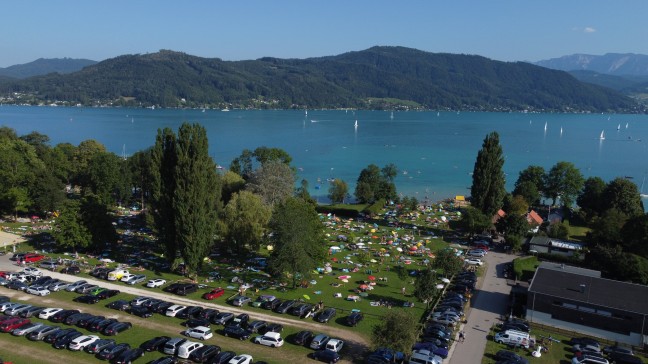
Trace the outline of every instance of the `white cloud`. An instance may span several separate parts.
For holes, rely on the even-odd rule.
[[[596,29],[592,27],[585,27],[583,30],[584,33],[592,33],[596,32]]]

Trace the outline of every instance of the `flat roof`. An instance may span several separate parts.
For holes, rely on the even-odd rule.
[[[648,286],[600,278],[600,271],[599,276],[576,273],[581,269],[564,265],[564,269],[556,268],[556,263],[547,263],[554,265],[550,267],[539,265],[528,291],[593,305],[642,314],[648,314],[648,300],[644,299],[648,296]],[[594,272],[598,271],[584,270]]]
[[[550,269],[554,270],[565,271],[576,274],[594,277],[601,278],[601,272],[596,270],[589,269],[572,266],[559,263],[547,262],[541,262],[538,268]]]

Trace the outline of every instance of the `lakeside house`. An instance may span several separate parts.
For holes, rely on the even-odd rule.
[[[531,322],[560,328],[606,339],[606,340],[640,346],[648,344],[648,299],[648,286],[601,278],[601,272],[557,263],[542,262],[536,271],[528,290],[526,318]]]
[[[529,252],[535,254],[553,254],[565,257],[573,257],[577,256],[582,260],[584,256],[582,252],[584,248],[584,244],[575,242],[561,240],[544,236],[533,236],[529,241]]]

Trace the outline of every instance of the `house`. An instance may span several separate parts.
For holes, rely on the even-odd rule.
[[[500,219],[506,216],[506,212],[501,209],[499,209],[493,216],[491,220],[493,225],[495,225],[499,219]]]
[[[542,262],[538,268],[528,289],[526,318],[532,322],[578,332],[584,334],[603,338],[612,341],[640,346],[648,343],[648,299],[648,286],[601,278],[601,272],[554,263]]]
[[[456,207],[460,207],[467,206],[467,202],[465,196],[461,195],[456,195],[454,200],[454,204]]]
[[[528,223],[531,225],[540,225],[543,223],[543,219],[533,210],[530,211],[530,212],[526,214],[526,218]]]
[[[539,253],[550,254],[554,254],[566,257],[571,257],[578,255],[582,260],[583,256],[582,252],[584,247],[582,243],[561,240],[543,236],[533,236],[529,242],[529,252],[535,254]]]

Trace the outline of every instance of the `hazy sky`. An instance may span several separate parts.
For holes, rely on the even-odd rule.
[[[162,0],[41,0],[0,0],[0,67],[30,62],[38,58],[84,58],[98,61],[124,54],[155,52],[161,49],[168,49],[204,57],[216,57],[226,60],[254,59],[266,56],[285,58],[302,58],[324,56],[365,49],[375,45],[405,46],[432,52],[476,54],[502,61],[536,61],[575,53],[600,54],[611,52],[648,54],[648,1],[638,0],[369,0],[324,1],[290,0],[193,0],[180,1]]]

